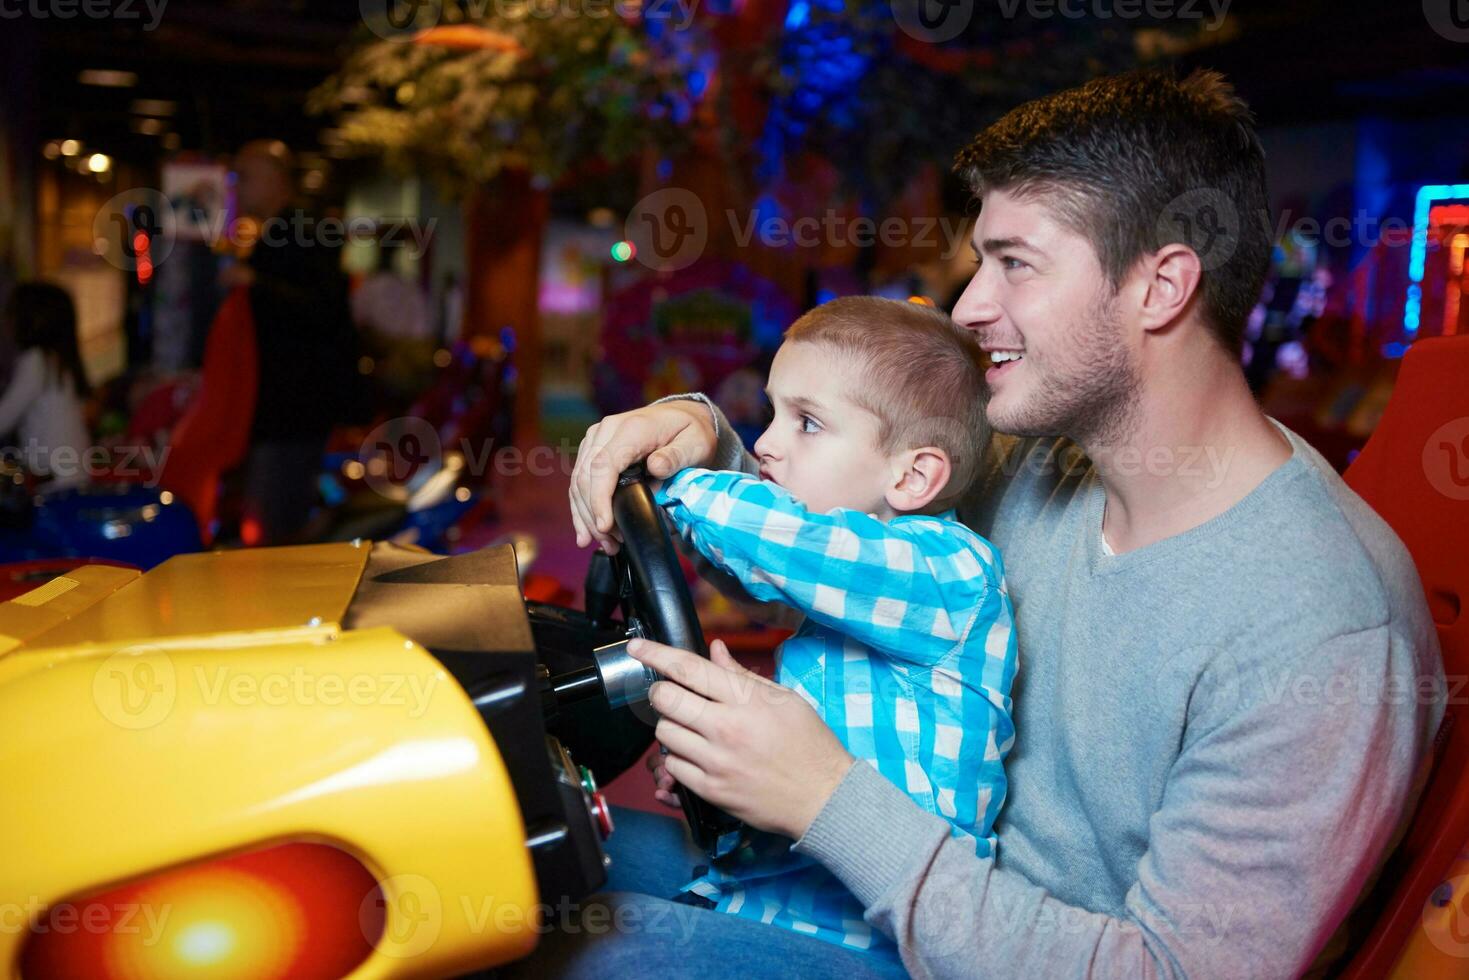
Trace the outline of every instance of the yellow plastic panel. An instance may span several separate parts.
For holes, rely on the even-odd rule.
[[[370,543],[342,543],[199,553],[173,557],[135,582],[62,625],[28,641],[31,646],[56,646],[233,631],[290,628],[316,620],[329,624],[338,623],[351,600],[370,551]]]
[[[20,650],[0,659],[0,717],[6,718],[6,737],[0,741],[0,782],[9,789],[0,814],[0,908],[25,909],[33,922],[42,921],[45,908],[201,860],[294,840],[328,842],[358,857],[381,884],[386,921],[374,952],[350,975],[355,978],[455,975],[523,956],[535,946],[537,891],[516,798],[503,762],[475,708],[442,666],[425,650],[388,628],[340,633],[322,629]],[[0,929],[0,970],[13,977],[27,929]],[[155,942],[185,943],[165,925]]]
[[[9,601],[0,604],[0,655],[58,626],[138,578],[138,570],[104,565],[83,565]]]

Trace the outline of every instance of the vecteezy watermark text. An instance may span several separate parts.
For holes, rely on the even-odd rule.
[[[678,31],[688,29],[697,12],[699,0],[358,0],[363,23],[375,34],[388,41],[409,40],[415,33],[451,22],[470,21],[512,23],[529,19],[568,19],[583,18],[599,20],[615,16],[625,22],[637,20],[661,22]],[[457,8],[455,16],[446,16],[446,9]]]
[[[82,933],[94,935],[142,935],[141,944],[147,948],[156,945],[160,940],[172,909],[172,905],[131,902],[107,903],[92,901],[79,903],[67,902],[49,905],[36,896],[31,896],[25,903],[0,903],[0,934],[14,934],[28,932],[39,934],[52,933],[63,935]]]
[[[879,219],[860,215],[848,215],[831,208],[821,214],[793,217],[728,209],[723,213],[732,239],[740,249],[755,243],[771,248],[868,247],[879,244],[888,247],[942,248],[942,258],[951,259],[965,244],[968,224],[965,219],[945,216],[889,217]],[[710,216],[697,195],[687,189],[674,187],[658,190],[641,199],[629,213],[624,226],[625,237],[634,244],[636,260],[658,271],[675,271],[691,265],[703,254],[711,231]]]
[[[259,221],[238,217],[232,219],[222,210],[206,213],[178,208],[157,189],[136,187],[112,197],[95,215],[93,223],[94,250],[112,265],[125,271],[135,271],[144,257],[155,269],[166,259],[184,233],[202,241],[213,251],[228,243],[236,251],[256,245],[335,248],[373,244],[403,248],[414,261],[423,258],[437,230],[438,217],[421,222],[415,217],[391,216],[317,217],[300,209]]]
[[[91,446],[82,448],[70,446],[48,446],[31,437],[24,446],[0,446],[0,465],[22,469],[44,479],[71,482],[80,477],[95,480],[114,478],[127,479],[150,489],[157,486],[172,447],[156,448],[150,445]]]
[[[996,0],[992,3],[984,0],[982,8],[976,11],[976,0],[889,0],[893,17],[903,31],[917,40],[936,44],[950,41],[962,34],[976,18],[998,17],[1011,21],[1022,18],[1033,21],[1060,19],[1106,22],[1118,20],[1182,21],[1205,20],[1205,31],[1216,31],[1225,23],[1232,0]]]
[[[77,19],[132,21],[147,19],[140,28],[147,33],[155,30],[161,22],[168,0],[0,0],[0,19],[9,20],[24,18],[40,21]]]
[[[195,665],[189,670],[180,670],[166,651],[124,652],[114,654],[101,664],[93,678],[93,701],[104,717],[120,727],[135,731],[154,727],[169,718],[183,685],[193,684],[192,697],[205,706],[245,708],[344,707],[402,710],[410,719],[419,719],[427,712],[438,685],[438,676],[410,672],[348,672],[310,669],[302,664],[287,670],[259,672],[237,670],[225,665]]]

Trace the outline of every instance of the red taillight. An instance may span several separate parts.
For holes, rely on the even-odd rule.
[[[84,977],[135,978],[335,978],[343,976],[367,958],[382,932],[384,911],[376,879],[356,858],[332,846],[307,843],[292,843],[172,869],[105,891],[53,906],[35,916],[20,964],[25,980]]]

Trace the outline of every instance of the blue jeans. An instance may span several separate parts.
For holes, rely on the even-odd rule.
[[[606,844],[612,860],[606,890],[569,910],[553,910],[547,920],[555,925],[530,958],[497,970],[502,978],[560,978],[682,977],[697,974],[701,980],[760,980],[767,977],[836,978],[843,980],[884,980],[907,975],[896,963],[781,928],[668,900],[693,878],[692,868],[708,860],[693,844],[681,820],[615,807],[616,830]]]

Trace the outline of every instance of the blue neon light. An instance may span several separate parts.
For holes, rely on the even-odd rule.
[[[1409,264],[1409,284],[1404,311],[1404,330],[1410,336],[1418,331],[1421,321],[1422,281],[1425,273],[1427,240],[1431,207],[1437,202],[1469,198],[1469,184],[1452,185],[1423,185],[1417,192],[1414,215],[1414,222]]]

